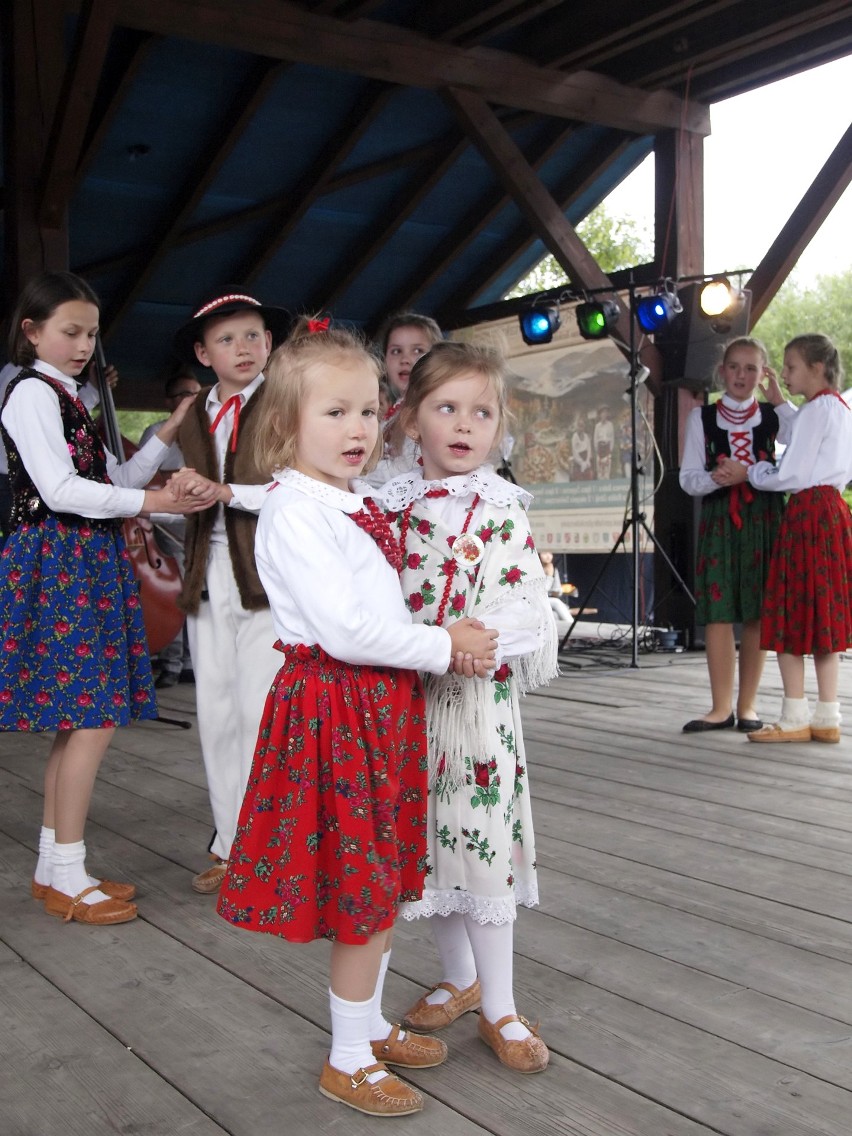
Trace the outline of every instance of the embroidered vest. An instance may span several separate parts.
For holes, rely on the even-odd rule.
[[[57,394],[64,436],[77,474],[83,479],[104,484],[110,484],[104,448],[92,418],[82,402],[71,395],[61,383],[31,368],[23,368],[8,385],[4,406],[12,391],[22,380],[35,378],[48,384]],[[12,504],[9,528],[13,531],[25,523],[38,525],[53,512],[43,500],[22,462],[14,441],[0,422],[0,430],[7,453]],[[116,528],[121,526],[122,521],[111,519],[92,519],[69,513],[56,513],[57,518],[70,527],[86,526],[104,528]]]
[[[775,465],[775,442],[779,424],[775,409],[769,403],[759,403],[759,418],[752,431],[752,455],[755,461],[765,460]],[[701,414],[705,440],[705,470],[711,472],[717,467],[719,455],[731,456],[729,433],[718,425],[715,403],[701,407]],[[728,488],[722,488],[707,496],[711,497],[720,496],[729,492]]]

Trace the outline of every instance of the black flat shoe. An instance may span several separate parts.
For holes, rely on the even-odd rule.
[[[738,719],[736,727],[738,731],[747,733],[751,732],[755,732],[761,729],[763,725],[762,719]]]
[[[735,717],[732,711],[729,717],[720,722],[709,722],[702,719],[697,719],[689,721],[683,726],[682,731],[688,733],[735,728]]]

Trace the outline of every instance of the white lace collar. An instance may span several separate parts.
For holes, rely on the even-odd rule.
[[[469,474],[449,477],[441,480],[427,481],[423,479],[422,471],[418,468],[393,479],[374,493],[375,498],[388,510],[394,512],[400,511],[413,501],[421,499],[428,491],[436,489],[446,489],[449,495],[461,497],[476,494],[493,506],[505,507],[518,502],[525,510],[534,498],[531,493],[499,476],[490,465],[480,467]]]
[[[363,494],[358,491],[348,492],[329,484],[310,477],[292,468],[287,468],[273,473],[273,480],[278,483],[347,513],[357,513],[363,506]]]

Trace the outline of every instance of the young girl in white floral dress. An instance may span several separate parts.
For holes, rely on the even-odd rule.
[[[518,700],[519,694],[552,678],[557,673],[555,629],[547,601],[545,576],[526,519],[529,493],[497,476],[488,460],[503,435],[505,411],[504,365],[497,353],[465,344],[441,342],[415,364],[399,415],[401,429],[422,448],[422,467],[392,480],[377,494],[401,538],[403,595],[416,621],[450,627],[460,618],[474,615],[499,631],[497,669],[490,679],[427,675],[425,679],[430,770],[427,877],[423,899],[402,906],[403,918],[429,917],[441,958],[444,980],[408,1011],[406,1023],[427,1033],[480,1006],[479,1034],[506,1066],[531,1074],[547,1066],[549,1051],[528,1023],[517,1015],[513,995],[513,929],[517,905],[532,906],[538,902],[534,837]]]

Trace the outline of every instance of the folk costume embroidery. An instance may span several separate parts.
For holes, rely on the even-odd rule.
[[[428,484],[417,470],[393,481],[377,494],[404,541],[402,581],[406,604],[417,622],[436,623],[442,605],[444,626],[466,616],[517,629],[527,646],[524,652],[503,663],[490,679],[466,679],[450,674],[425,676],[429,751],[428,866],[424,899],[401,907],[405,919],[461,911],[483,922],[505,923],[515,918],[517,904],[532,906],[538,902],[534,839],[529,788],[519,709],[519,695],[551,679],[557,673],[555,628],[546,598],[546,583],[524,510],[531,496],[484,467],[470,475]],[[469,513],[470,545],[459,538]],[[442,518],[449,514],[460,519],[451,530]],[[436,490],[448,495],[436,498],[427,495]],[[446,605],[441,603],[449,581]]]
[[[14,498],[11,531],[0,558],[0,729],[32,732],[122,726],[136,719],[156,718],[157,710],[138,589],[118,522],[52,512],[39,496],[21,462],[13,438],[3,429]],[[37,378],[50,385],[57,394],[66,442],[77,474],[88,480],[109,483],[103,446],[85,406],[58,382],[37,371],[25,369],[8,385],[7,399],[21,380]]]
[[[416,667],[444,671],[449,663],[449,641],[445,633],[412,626],[401,599],[397,569],[389,563],[397,547],[383,515],[358,495],[287,470],[277,474],[258,523],[257,564],[268,595],[284,661],[267,698],[250,777],[219,902],[219,914],[236,925],[303,943],[319,937],[355,944],[393,925],[399,902],[420,897],[425,873],[426,775],[425,703]]]

